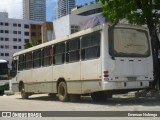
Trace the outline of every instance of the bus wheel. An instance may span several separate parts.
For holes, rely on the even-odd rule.
[[[58,97],[60,101],[64,102],[69,101],[69,94],[67,92],[67,86],[65,82],[60,82],[58,86]]]
[[[4,94],[4,90],[1,90],[0,92],[0,96],[3,96]]]
[[[98,102],[99,101],[105,101],[106,99],[107,98],[105,93],[103,92],[94,92],[96,93],[91,93],[91,97],[94,101]]]
[[[21,89],[21,97],[24,99],[28,99],[29,95],[25,92],[24,85],[23,85]]]

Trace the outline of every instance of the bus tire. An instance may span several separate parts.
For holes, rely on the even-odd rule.
[[[25,92],[24,84],[21,89],[21,97],[24,99],[28,99],[29,95],[29,94]]]
[[[61,102],[65,102],[69,101],[69,94],[67,92],[67,87],[66,83],[62,81],[62,83],[61,81],[58,85],[58,97]]]
[[[1,90],[0,92],[0,96],[3,96],[4,94],[4,90]]]
[[[107,97],[106,96],[104,92],[94,92],[96,93],[91,93],[91,97],[94,101],[98,102],[105,101]]]

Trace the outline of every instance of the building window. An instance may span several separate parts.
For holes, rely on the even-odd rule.
[[[2,49],[5,47],[2,45],[0,47]]]
[[[4,33],[4,31],[2,30],[0,30],[0,33]]]
[[[5,38],[0,38],[1,41],[5,40],[3,39]]]
[[[13,31],[13,34],[17,34],[17,31]]]
[[[21,42],[21,38],[19,38],[18,41]]]
[[[0,25],[3,26],[3,22],[0,22]]]
[[[5,53],[5,56],[9,56],[9,53]]]
[[[25,24],[24,27],[25,28],[29,28],[29,25]]]
[[[22,49],[22,47],[20,46],[17,48]]]
[[[24,34],[25,36],[29,36],[29,32],[24,32]]]
[[[57,64],[63,64],[65,60],[65,43],[58,43],[60,44],[56,44],[53,48],[53,64],[59,65]]]
[[[18,24],[18,27],[21,27],[21,24]]]
[[[17,42],[17,38],[13,38],[13,41],[16,42]]]
[[[66,45],[67,46],[66,50],[67,48],[66,57],[66,61],[69,62],[75,62],[80,60],[80,42],[79,38],[76,39],[68,41]]]
[[[4,53],[1,53],[1,56],[4,56]]]
[[[81,59],[83,60],[92,59],[100,57],[100,33],[98,32],[99,33],[90,34],[92,35],[87,35],[83,37],[82,36],[81,46],[82,50],[81,51]]]
[[[71,25],[71,34],[79,31],[80,29],[78,25]]]
[[[31,29],[36,29],[36,26],[35,25],[31,25]]]
[[[32,36],[36,36],[36,33],[34,32],[31,33]]]
[[[5,41],[9,41],[9,38],[5,38]]]
[[[21,34],[21,31],[18,31],[18,34]]]
[[[9,24],[7,23],[5,23],[5,26],[9,26]]]
[[[5,30],[5,33],[9,33],[9,31],[7,30]]]
[[[25,39],[25,43],[28,43],[29,41],[29,39]]]
[[[12,24],[14,25],[12,26],[17,27],[17,24],[15,23]]]
[[[17,46],[13,46],[13,49],[17,49]]]

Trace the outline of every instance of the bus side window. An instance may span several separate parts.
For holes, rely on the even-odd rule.
[[[18,66],[18,70],[21,71],[25,68],[25,59],[24,55],[20,55],[19,58]]]
[[[92,59],[99,58],[100,56],[100,33],[99,32],[89,35],[83,36],[81,42],[81,59],[83,60]]]
[[[41,67],[41,50],[37,50],[33,52],[33,68],[37,68]]]
[[[17,60],[13,60],[12,63],[12,70],[11,74],[13,74],[10,76],[15,77],[17,74]]]
[[[51,47],[47,47],[43,49],[42,56],[42,64],[43,66],[47,66],[52,65],[52,60],[53,62],[52,57],[53,59],[52,54],[53,54],[52,51],[52,47],[50,46]]]
[[[80,40],[81,39],[77,38],[76,39],[68,41],[66,45],[67,46],[66,49],[67,47],[66,52],[66,62],[76,62],[80,60],[80,52],[79,54],[80,48]]]
[[[60,44],[56,44],[53,48],[53,64],[57,65],[64,64],[65,60],[65,43],[58,43]]]
[[[30,52],[31,53],[27,53],[26,56],[26,69],[31,69],[32,67],[32,53]]]

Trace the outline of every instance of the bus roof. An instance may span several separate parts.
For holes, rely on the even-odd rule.
[[[7,63],[7,60],[4,60],[0,59],[0,63]]]
[[[13,54],[13,56],[18,56],[18,55],[33,51],[33,50],[37,50],[48,46],[52,45],[56,43],[58,43],[71,39],[81,36],[86,35],[84,34],[89,34],[89,33],[98,31],[102,29],[103,29],[104,24],[109,24],[107,25],[111,26],[111,23],[105,23],[101,25],[99,25],[93,28],[89,28],[85,30],[82,30],[78,32],[74,33],[70,35],[65,36],[61,38],[56,39],[42,44],[29,48]],[[131,26],[138,29],[139,28],[146,30],[147,29],[141,26],[137,26],[128,24],[118,24],[116,25],[122,27],[126,27],[130,26],[131,28]]]
[[[95,32],[101,30],[102,28],[102,26],[100,25],[98,26],[97,26],[93,28],[91,28],[77,32],[70,35],[65,36],[61,38],[56,39],[42,44],[38,45],[34,47],[29,48],[13,54],[13,56],[15,56],[25,53],[35,50],[40,49],[44,47],[46,47],[56,43],[59,43],[65,41],[69,39],[72,39],[80,36],[83,35],[87,34],[91,32]]]

